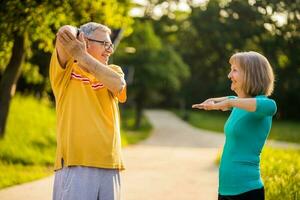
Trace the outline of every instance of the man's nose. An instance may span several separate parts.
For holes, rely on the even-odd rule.
[[[105,49],[108,54],[109,52],[109,56],[111,53],[112,55],[114,51],[113,47],[108,47],[110,48]]]

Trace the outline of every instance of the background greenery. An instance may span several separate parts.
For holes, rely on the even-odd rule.
[[[300,199],[300,194],[299,190],[300,186],[300,150],[277,149],[265,148],[262,153],[261,172],[264,182],[266,190],[266,199],[269,200],[283,199],[288,200],[296,200]]]
[[[276,74],[275,91],[271,98],[276,100],[278,108],[270,138],[299,143],[300,79],[300,0],[207,0],[203,1],[157,0],[134,1],[128,0],[67,0],[63,1],[53,0],[11,0],[1,1],[0,12],[0,166],[0,187],[34,179],[50,173],[55,149],[55,116],[53,108],[53,97],[48,77],[50,57],[54,47],[55,35],[61,25],[68,24],[77,26],[90,21],[100,22],[116,30],[121,29],[123,34],[122,42],[114,41],[118,48],[110,61],[121,66],[125,73],[128,86],[128,100],[126,106],[122,108],[123,120],[122,140],[125,145],[146,137],[151,127],[142,117],[142,112],[145,107],[175,108],[184,113],[182,117],[193,124],[202,128],[222,131],[226,115],[215,113],[195,113],[190,111],[191,105],[214,96],[232,95],[227,77],[229,66],[228,60],[234,52],[254,50],[264,54],[269,60]],[[266,163],[263,168],[268,187],[272,188],[268,194],[268,199],[293,199],[294,191],[299,190],[299,151],[266,150]],[[138,10],[140,14],[132,14],[134,10]],[[17,92],[19,96],[13,96]],[[13,102],[10,107],[11,98]]]
[[[190,123],[192,125],[199,128],[210,130],[220,133],[224,133],[224,125],[230,113],[228,112],[221,113],[220,111],[213,111],[209,112],[200,110],[189,111],[183,112],[179,110],[173,110],[173,112],[183,119]],[[299,135],[300,131],[300,123],[296,121],[284,121],[274,119],[272,126],[271,131],[268,137],[270,139],[285,141],[289,142],[298,143],[300,144],[300,139]],[[185,118],[187,114],[189,116],[186,120]]]
[[[55,135],[56,119],[55,110],[52,104],[48,100],[39,101],[35,98],[31,96],[23,96],[17,95],[13,100],[8,121],[7,132],[4,139],[0,140],[0,188],[37,179],[53,173],[53,169],[56,146],[56,133]],[[141,128],[138,130],[134,129],[134,110],[125,110],[122,112],[122,127],[121,134],[123,147],[130,144],[134,144],[150,135],[151,126],[145,117],[142,118]]]

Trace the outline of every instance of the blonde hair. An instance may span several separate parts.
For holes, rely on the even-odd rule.
[[[230,64],[238,64],[242,70],[244,74],[244,81],[242,85],[242,88],[246,94],[253,97],[259,95],[264,95],[269,96],[272,94],[274,87],[274,75],[273,70],[269,62],[266,57],[254,51],[248,52],[242,52],[236,53],[232,55],[229,61]]]

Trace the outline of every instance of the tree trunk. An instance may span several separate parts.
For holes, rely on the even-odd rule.
[[[2,76],[2,80],[0,82],[0,138],[4,137],[6,123],[11,99],[15,93],[17,81],[20,75],[21,70],[21,66],[25,56],[24,50],[25,46],[25,34],[21,35],[14,33],[14,43],[12,53],[12,55],[8,64]]]
[[[142,115],[143,111],[144,101],[145,100],[143,95],[141,93],[139,94],[138,95],[135,101],[136,105],[136,112],[135,125],[135,129],[139,129],[141,126]]]
[[[186,108],[186,101],[184,97],[180,99],[180,112],[182,116],[182,118],[184,121],[188,121],[189,117],[188,112]]]

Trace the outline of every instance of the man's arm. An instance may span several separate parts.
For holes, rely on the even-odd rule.
[[[87,53],[84,53],[84,54],[76,58],[79,64],[79,66],[83,68],[92,74],[106,86],[113,94],[117,95],[125,87],[126,83],[123,77],[122,77],[116,72],[107,66],[103,64],[94,58],[94,57]]]
[[[63,46],[63,45],[58,38],[55,45],[56,48],[58,59],[59,62],[63,69],[64,68],[65,68],[68,61],[69,60],[71,59],[71,55],[67,53],[67,52]],[[57,36],[65,30],[67,30],[72,34],[75,36],[76,36],[77,32],[77,28],[69,25],[64,25],[66,26],[62,26],[58,31]]]
[[[107,65],[103,64],[97,60],[86,51],[86,44],[83,37],[83,33],[80,33],[79,38],[80,39],[76,39],[75,35],[73,35],[68,29],[58,33],[58,39],[67,53],[77,60],[79,66],[93,75],[100,81],[115,95],[119,94],[126,85],[125,79],[107,66]]]

